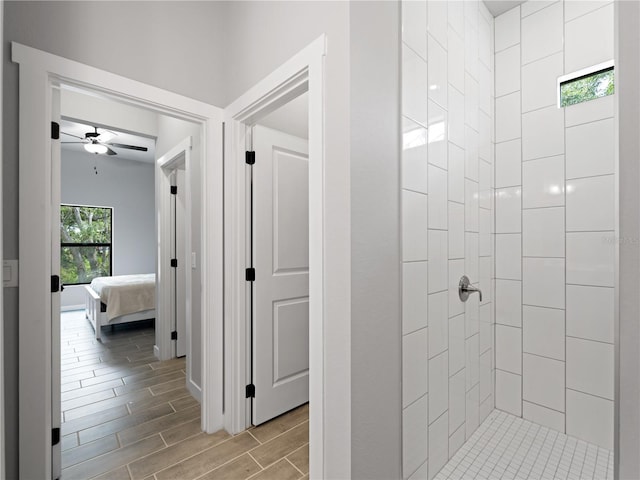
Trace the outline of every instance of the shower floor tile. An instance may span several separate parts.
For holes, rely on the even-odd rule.
[[[613,480],[613,452],[548,428],[495,409],[470,438],[450,460],[436,476],[435,480],[481,480],[514,479],[567,480]]]

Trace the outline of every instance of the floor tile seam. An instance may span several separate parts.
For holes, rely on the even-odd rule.
[[[263,445],[265,445],[270,442],[282,436],[305,423],[308,423],[309,421],[310,420],[306,419],[301,422],[291,427],[285,431],[282,432],[266,441],[262,442],[258,441]],[[252,436],[258,440],[253,434]],[[253,447],[256,448],[258,447]]]

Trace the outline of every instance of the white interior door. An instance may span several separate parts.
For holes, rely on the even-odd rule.
[[[252,403],[252,422],[257,425],[309,401],[309,274],[308,141],[260,126],[253,128],[253,143],[256,159],[253,169],[253,264],[255,270],[252,317],[253,339],[253,379],[255,394]]]
[[[178,261],[176,271],[176,329],[177,333],[176,350],[176,356],[182,357],[187,355],[186,300],[186,275],[190,273],[188,264],[189,260],[185,254],[186,230],[185,181],[185,170],[178,169],[176,172],[176,183],[178,190],[175,196],[176,203],[175,208],[176,221],[175,222],[176,233],[175,238],[175,257]]]

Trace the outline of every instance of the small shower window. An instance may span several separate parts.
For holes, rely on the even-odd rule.
[[[614,83],[614,69],[613,62],[608,62],[558,78],[558,83],[559,107],[564,107],[595,99],[613,94],[615,90]]]

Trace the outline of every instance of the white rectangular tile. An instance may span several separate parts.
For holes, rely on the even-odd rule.
[[[480,208],[489,210],[492,206],[493,189],[492,186],[492,165],[491,165],[483,160],[478,160],[479,170],[479,204]]]
[[[448,44],[447,48],[448,56],[448,82],[460,92],[464,92],[465,88],[464,83],[465,79],[464,62],[465,58],[464,51],[464,40],[461,34],[458,33],[450,26],[448,30]]]
[[[427,27],[427,2],[423,1],[402,1],[402,41],[419,54],[423,58],[427,59],[427,41],[426,37]]]
[[[465,430],[464,424],[454,432],[452,433],[449,439],[449,452],[450,456],[454,456],[456,452],[458,452],[465,442]]]
[[[571,284],[614,287],[615,244],[613,232],[596,232],[584,233],[567,233],[567,283]]]
[[[465,71],[472,77],[477,80],[479,72],[479,31],[476,24],[472,26],[467,18],[466,21],[467,29],[466,27],[464,38],[465,44]]]
[[[458,287],[460,279],[465,273],[465,268],[464,259],[460,259],[458,260],[449,260],[449,316],[450,318],[460,314],[464,313],[465,309],[464,303],[459,298],[458,291]]]
[[[557,105],[557,97],[558,93],[557,78],[563,75],[563,64],[564,56],[562,51],[553,55],[537,60],[522,67],[522,106],[523,112],[527,112],[545,107]]]
[[[464,6],[463,2],[449,2],[448,7],[448,20],[450,27],[454,29],[458,33],[460,37],[464,37]]]
[[[514,280],[519,280],[522,278],[521,263],[521,234],[495,234],[496,250],[496,278]]]
[[[447,151],[448,119],[446,110],[431,100],[429,100],[428,121],[428,162],[443,169],[447,169]]]
[[[598,341],[612,343],[614,342],[614,310],[615,292],[613,288],[567,285],[566,292],[567,304],[566,308],[567,322],[567,335]]]
[[[407,479],[410,480],[428,480],[428,461],[424,463]]]
[[[464,205],[453,202],[448,202],[448,243],[448,253],[449,259],[457,259],[464,258]]]
[[[479,383],[479,339],[477,334],[471,337],[466,339],[465,346],[465,379],[466,391],[470,390]]]
[[[615,179],[613,175],[602,176],[568,180],[566,184],[566,224],[567,231],[592,231],[615,230]]]
[[[429,399],[429,424],[433,423],[436,419],[446,411],[448,407],[448,354],[445,352],[429,360],[428,365],[428,387],[430,392]]]
[[[428,173],[427,168],[427,129],[406,118],[403,118],[403,139],[402,162],[402,186],[403,188],[427,194],[428,190],[427,177]]]
[[[402,398],[403,402],[403,409],[427,393],[427,329],[425,328],[404,336],[403,337],[403,346],[402,350],[403,360],[403,394]]]
[[[458,372],[449,379],[449,418],[449,434],[453,434],[464,422],[465,418],[465,397],[466,393],[465,384],[465,373],[463,369]]]
[[[522,167],[523,171],[523,208],[535,208],[557,206],[564,206],[564,156],[560,156],[552,157],[523,163]]]
[[[505,371],[516,374],[522,374],[522,330],[519,328],[500,325],[496,325],[495,331],[496,339],[496,368]]]
[[[523,308],[523,351],[529,353],[551,358],[562,361],[565,361],[565,314],[564,310],[546,308],[529,306],[525,305]]]
[[[427,106],[428,92],[425,86],[427,83],[427,62],[407,46],[403,44],[402,51],[402,113],[406,116],[423,125],[426,125],[427,119]]]
[[[523,219],[523,256],[538,257],[565,257],[565,209],[562,207],[552,207],[550,208],[529,209],[522,211]]]
[[[522,63],[523,65],[561,51],[563,48],[563,32],[564,26],[563,21],[562,2],[558,2],[526,17],[522,19],[521,27],[522,29]]]
[[[447,68],[447,52],[442,46],[433,36],[428,35],[428,61],[429,67],[428,71],[429,93],[429,99],[435,102],[445,109],[447,108],[448,85]]]
[[[448,206],[447,185],[447,171],[433,165],[429,165],[429,169],[428,183],[429,187],[428,222],[429,229],[447,229]]]
[[[479,69],[479,78],[478,83],[479,89],[478,106],[480,111],[486,114],[491,115],[493,111],[493,98],[494,92],[493,81],[494,77],[489,67],[485,66],[484,64],[480,64]]]
[[[431,358],[447,350],[448,346],[448,291],[438,293],[429,295],[428,310],[429,314],[428,323],[429,327],[428,346],[428,356]]]
[[[478,131],[478,119],[479,111],[478,106],[479,100],[478,85],[477,81],[468,72],[465,75],[465,124],[471,127],[474,131]]]
[[[606,0],[602,1],[594,0],[565,0],[564,4],[565,14],[565,22],[568,22],[576,18],[584,15],[592,11],[597,10],[606,5],[612,3],[612,0]]]
[[[497,410],[498,409],[520,417],[522,410],[522,376],[506,372],[497,369],[495,372],[496,382],[496,394],[495,401]]]
[[[552,104],[552,106],[522,114],[522,137],[523,161],[539,158],[548,157],[564,154],[564,110]]]
[[[521,7],[521,14],[522,18],[528,16],[553,4],[559,0],[536,0],[532,1],[524,2]]]
[[[428,207],[427,196],[422,194],[404,190],[402,193],[402,221],[403,243],[403,261],[427,260],[428,256],[427,245],[427,225]]]
[[[570,390],[567,390],[567,410],[566,414],[567,434],[571,435],[610,450],[613,449],[614,421],[614,405],[612,401]]]
[[[522,326],[522,285],[521,281],[507,280],[496,279],[496,323],[504,325],[508,325],[518,327]]]
[[[494,123],[493,118],[484,112],[480,112],[479,117],[479,126],[478,130],[479,136],[479,158],[493,164],[494,158],[493,146],[494,136]]]
[[[491,212],[483,208],[479,209],[479,228],[480,232],[479,241],[479,252],[480,256],[490,256],[492,253],[492,243],[493,239],[491,231]]]
[[[403,419],[403,476],[407,478],[421,466],[427,459],[428,452],[427,417],[428,405],[427,396],[424,396],[404,410],[402,415]]]
[[[521,186],[496,189],[495,201],[496,223],[496,233],[521,233],[522,227]]]
[[[496,144],[496,163],[495,178],[496,188],[515,186],[523,184],[521,176],[522,170],[521,139],[514,140]]]
[[[492,26],[494,22],[493,17],[490,13],[491,19],[486,21],[481,16],[478,23],[478,41],[479,49],[478,53],[479,65],[479,69],[481,72],[483,67],[492,68],[493,44],[493,37]]]
[[[448,352],[449,358],[449,370],[450,374],[456,373],[464,368],[465,364],[465,321],[464,314],[459,315],[449,319],[449,348]]]
[[[489,350],[480,355],[480,360],[479,365],[480,369],[479,374],[479,389],[480,400],[483,401],[493,393],[493,379],[492,360],[493,352]]]
[[[467,178],[475,181],[479,181],[479,168],[478,161],[479,163],[478,146],[478,132],[468,125],[465,125],[465,178]]]
[[[491,316],[492,310],[491,312],[492,305],[488,303],[480,306],[479,337],[479,350],[481,354],[490,352],[493,346],[494,333],[494,327]]]
[[[523,353],[523,400],[529,401],[533,403],[553,409],[560,412],[564,412],[565,408],[565,363],[560,361]]]
[[[428,289],[429,293],[434,293],[447,290],[448,286],[447,264],[448,262],[447,253],[448,243],[446,231],[436,230],[428,230],[429,245],[429,249]]]
[[[567,351],[567,375],[566,380],[568,388],[586,393],[613,400],[614,396],[614,345],[569,337],[566,339]]]
[[[483,293],[483,301],[479,304],[484,305],[492,301],[492,290],[494,263],[493,258],[489,257],[481,257],[479,260],[479,286]]]
[[[428,11],[428,31],[443,47],[447,48],[447,39],[448,17],[447,1],[427,1]]]
[[[497,98],[507,94],[512,93],[521,89],[520,84],[520,74],[521,70],[520,63],[520,46],[519,44],[499,52],[495,56],[495,94]]]
[[[466,399],[465,433],[467,440],[471,437],[471,435],[475,432],[479,425],[479,386],[475,385],[472,389],[467,392]]]
[[[479,411],[480,419],[480,423],[484,422],[495,409],[493,398],[493,394],[490,394],[488,397],[481,401]]]
[[[465,232],[465,272],[473,284],[477,284],[479,280],[479,238],[477,233]]]
[[[565,24],[565,71],[568,73],[614,59],[614,6],[611,2],[607,6],[570,21]]]
[[[450,84],[448,90],[448,140],[464,149],[465,135],[464,127],[465,123],[465,106],[464,95]]]
[[[565,432],[565,414],[560,412],[525,401],[523,404],[523,418],[531,421],[535,423],[552,429],[558,432]]]
[[[607,118],[614,117],[615,100],[615,96],[612,95],[565,107],[565,122],[567,127],[588,123]]]
[[[449,154],[448,177],[448,196],[450,200],[463,204],[465,200],[464,193],[464,180],[465,182],[464,171],[465,165],[464,150],[450,142],[448,148]]]
[[[515,139],[521,137],[521,115],[520,92],[516,92],[495,99],[495,108],[496,142],[502,142]]]
[[[465,231],[470,232],[478,232],[479,228],[479,221],[478,217],[479,213],[479,198],[478,183],[468,179],[465,179]]]
[[[448,461],[448,441],[449,437],[448,432],[448,415],[445,413],[433,423],[429,427],[428,433],[429,437],[429,448],[428,457],[429,461],[428,465],[429,471],[429,478],[434,478],[436,475]]]
[[[539,306],[564,309],[565,300],[564,286],[565,282],[565,260],[562,258],[530,258],[528,257],[523,259],[523,304],[535,306]]]
[[[469,29],[478,29],[478,24],[480,16],[479,13],[479,0],[470,0],[464,2],[464,8],[465,28],[465,32]]]
[[[403,335],[427,326],[427,321],[428,307],[427,303],[428,277],[428,269],[427,262],[412,262],[403,264],[403,310],[402,314],[403,320]]]
[[[602,120],[567,128],[566,133],[566,160],[567,178],[576,178],[610,174],[614,174],[615,157],[614,121],[612,117]]]
[[[497,52],[517,44],[520,42],[520,7],[517,6],[513,8],[495,18],[495,51]]]

